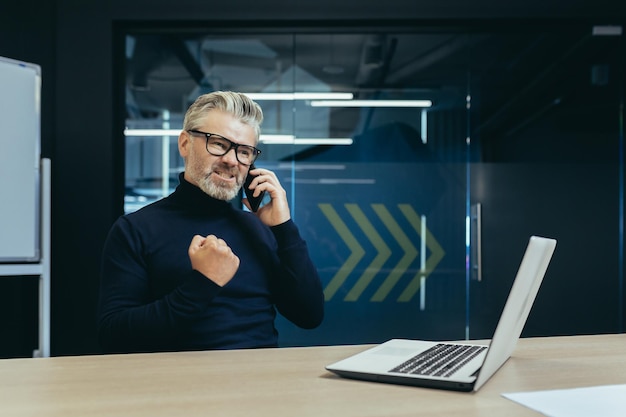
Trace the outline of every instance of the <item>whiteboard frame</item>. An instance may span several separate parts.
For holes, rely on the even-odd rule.
[[[0,56],[0,85],[4,91],[0,99],[3,109],[0,115],[0,143],[2,147],[0,158],[0,193],[6,196],[0,208],[0,263],[38,262],[41,255],[41,224],[40,211],[41,173],[40,169],[41,147],[41,66],[34,64]]]
[[[2,231],[7,241],[0,247],[0,277],[39,276],[38,300],[39,304],[38,347],[33,352],[33,357],[50,357],[50,349],[51,275],[51,159],[41,158],[41,66],[4,57],[0,57],[0,63],[8,69],[7,74],[21,74],[15,79],[18,85],[24,79],[18,68],[23,68],[33,75],[33,83],[25,93],[35,95],[21,98],[17,93],[5,96],[21,110],[19,106],[26,103],[33,106],[27,108],[33,112],[25,112],[34,119],[26,121],[19,120],[22,114],[14,114],[18,123],[3,123],[9,142],[3,151],[6,156],[16,159],[8,164],[12,168],[23,164],[21,151],[33,152],[23,166],[27,172],[27,182],[32,179],[33,183],[24,185],[24,194],[20,194],[18,181],[23,180],[21,171],[7,173],[7,178],[0,179],[9,181],[6,191],[11,190],[21,195],[13,196],[18,204],[25,203],[20,197],[28,196],[28,200],[34,203],[25,210],[26,216],[15,220],[16,229]],[[8,218],[15,214],[16,210],[8,208],[5,214]],[[13,244],[19,249],[3,252]],[[23,143],[18,142],[25,137],[33,142]],[[16,150],[8,145],[24,146]],[[1,223],[8,229],[14,227],[5,223]],[[23,233],[21,228],[28,229],[28,233]],[[16,130],[21,133],[15,135]],[[35,195],[26,194],[31,192]],[[23,129],[25,133],[21,135]]]

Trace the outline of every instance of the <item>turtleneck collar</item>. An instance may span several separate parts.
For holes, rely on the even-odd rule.
[[[224,212],[233,211],[234,208],[230,202],[216,199],[203,192],[200,188],[186,180],[183,173],[179,173],[179,184],[174,191],[169,197],[173,203],[182,206],[191,211],[207,213],[208,212]]]

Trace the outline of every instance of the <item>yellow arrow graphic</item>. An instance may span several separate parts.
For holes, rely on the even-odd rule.
[[[426,240],[426,246],[430,249],[431,255],[427,259],[425,263],[425,270],[418,272],[413,278],[409,284],[398,298],[398,302],[405,302],[410,301],[420,288],[421,277],[427,278],[444,256],[445,252],[431,233],[426,228],[426,235],[421,238]],[[402,212],[414,229],[421,235],[422,223],[418,214],[414,211],[410,205],[406,204],[400,204],[399,207]]]
[[[391,255],[391,251],[362,211],[356,204],[346,204],[345,207],[363,231],[378,252],[374,260],[370,263],[356,283],[352,288],[344,299],[346,301],[357,301],[363,292],[387,260]]]
[[[372,204],[372,207],[400,245],[404,252],[403,256],[372,297],[370,301],[383,301],[397,283],[413,261],[417,257],[418,251],[391,215],[384,205],[380,204]]]
[[[330,222],[351,251],[350,255],[331,280],[324,290],[325,300],[328,301],[332,298],[345,281],[349,275],[363,257],[365,253],[364,249],[360,245],[336,212],[330,204],[319,204],[320,209]]]

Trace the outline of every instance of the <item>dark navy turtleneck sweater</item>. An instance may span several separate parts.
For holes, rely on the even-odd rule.
[[[111,229],[104,246],[101,273],[98,331],[100,343],[106,352],[145,352],[183,350],[276,347],[279,341],[274,324],[276,310],[300,328],[314,328],[322,322],[324,302],[319,275],[309,256],[306,244],[292,220],[273,227],[267,227],[253,214],[236,208],[228,202],[216,200],[185,180],[181,173],[180,184],[171,195],[131,214],[120,217]],[[240,266],[232,280],[222,288],[192,268],[188,255],[189,244],[196,233],[203,236],[211,234],[223,239],[240,259]]]

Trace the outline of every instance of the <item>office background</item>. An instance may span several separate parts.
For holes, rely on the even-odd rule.
[[[52,355],[97,353],[95,318],[100,250],[111,223],[124,211],[125,180],[123,122],[118,111],[125,101],[119,86],[125,75],[119,61],[120,36],[128,29],[214,25],[282,30],[312,28],[317,32],[342,33],[358,27],[374,29],[387,28],[468,26],[472,30],[481,25],[501,30],[505,26],[525,27],[553,35],[596,25],[625,25],[626,15],[618,1],[494,2],[359,1],[333,2],[231,1],[226,3],[147,1],[80,2],[82,1],[28,1],[0,6],[0,55],[40,64],[43,72],[42,107],[42,154],[52,160]],[[549,138],[537,130],[485,148],[480,158],[463,167],[471,169],[471,203],[481,202],[484,215],[483,234],[484,284],[465,280],[459,293],[439,295],[444,300],[452,296],[461,301],[448,318],[441,310],[423,318],[424,335],[446,336],[450,334],[427,333],[440,322],[461,338],[470,319],[471,336],[484,337],[492,326],[529,234],[537,233],[559,238],[559,247],[525,334],[530,335],[623,332],[624,272],[623,220],[624,214],[623,149],[624,46],[623,35],[607,41],[598,65],[611,61],[610,92],[580,109],[579,118],[552,119]],[[27,277],[0,279],[0,304],[2,339],[0,357],[30,356],[37,343],[37,279]],[[344,317],[377,308],[381,304],[349,304],[330,299],[329,312]],[[308,343],[323,342],[336,323],[328,319],[322,331],[301,336]],[[562,79],[575,91],[585,90],[590,79]],[[385,334],[381,331],[356,341],[374,341]],[[386,200],[363,200],[364,206]],[[340,235],[329,240],[343,244]],[[555,63],[546,56],[547,69]],[[539,122],[535,129],[548,129]],[[465,199],[464,183],[459,189]],[[519,85],[522,93],[528,85]],[[403,305],[411,313],[412,305]]]

